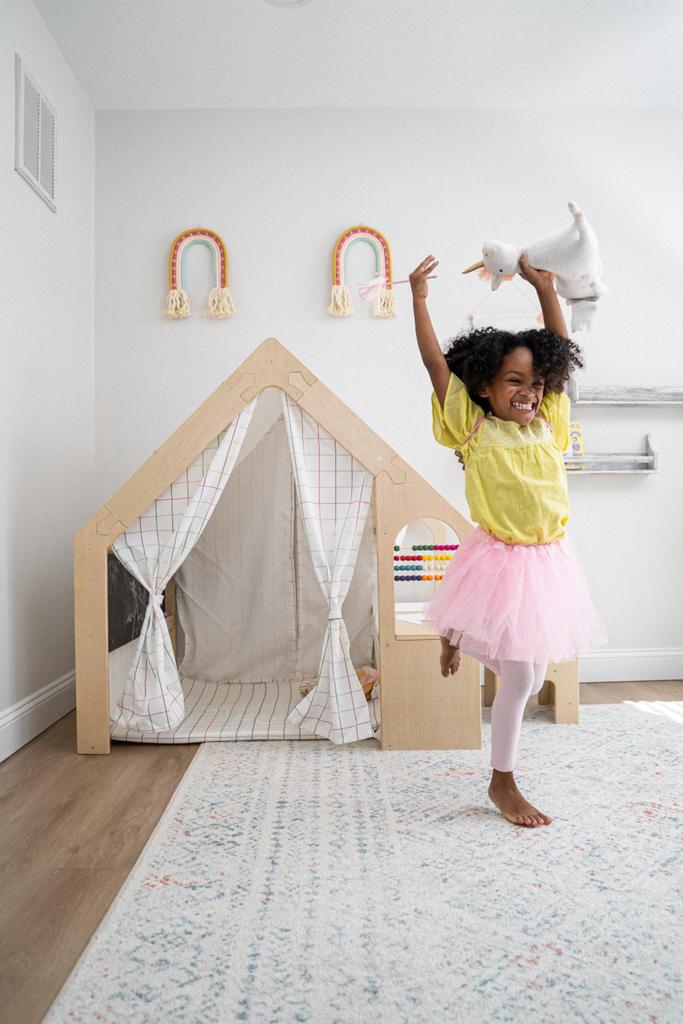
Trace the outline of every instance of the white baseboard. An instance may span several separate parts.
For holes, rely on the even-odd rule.
[[[683,680],[683,648],[667,648],[641,649],[614,649],[594,652],[580,657],[580,682],[611,682],[615,681],[630,682],[654,682],[662,680]]]
[[[0,713],[0,763],[76,707],[75,683],[75,673],[71,671],[59,679],[48,684],[40,690]]]
[[[75,675],[72,671],[6,710],[0,713],[0,763],[75,708]],[[661,648],[657,649],[627,649],[598,652],[580,657],[580,682],[655,682],[661,680],[683,680],[683,648]]]

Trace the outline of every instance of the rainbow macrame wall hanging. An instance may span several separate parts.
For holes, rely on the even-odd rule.
[[[164,315],[170,318],[179,319],[190,317],[191,313],[188,294],[183,287],[183,260],[188,249],[195,245],[200,244],[208,246],[212,254],[214,286],[209,295],[208,305],[204,315],[214,318],[225,318],[230,316],[236,311],[228,289],[228,258],[225,244],[220,236],[209,229],[198,227],[183,232],[176,237],[171,248],[169,260],[169,290],[166,309]]]
[[[352,315],[354,311],[350,290],[344,282],[346,256],[350,248],[359,241],[372,245],[375,252],[376,264],[376,275],[373,280],[360,286],[359,291],[362,299],[371,309],[374,316],[387,318],[396,316],[396,307],[395,296],[392,290],[392,265],[390,248],[385,237],[378,230],[361,225],[349,228],[340,235],[334,246],[332,261],[332,292],[328,312],[335,316],[344,317]]]

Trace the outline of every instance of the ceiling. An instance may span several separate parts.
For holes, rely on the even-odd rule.
[[[317,0],[289,9],[254,0],[34,0],[44,20],[96,108],[130,110],[279,107],[541,108],[683,110],[683,0],[400,0]]]

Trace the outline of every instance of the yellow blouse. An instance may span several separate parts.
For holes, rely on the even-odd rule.
[[[525,426],[487,414],[472,401],[464,383],[452,373],[442,409],[434,392],[432,396],[433,433],[439,443],[461,452],[466,472],[465,491],[472,519],[493,535],[510,544],[534,544],[545,543],[564,537],[569,514],[566,470],[562,456],[568,445],[570,402],[565,393],[546,393],[532,422]],[[485,418],[475,431],[475,426],[480,417]]]

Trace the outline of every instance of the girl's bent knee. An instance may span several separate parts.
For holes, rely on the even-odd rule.
[[[508,693],[516,695],[520,699],[526,698],[531,694],[536,678],[535,667],[533,663],[508,661],[500,661],[501,671],[501,693],[505,688]]]

